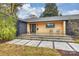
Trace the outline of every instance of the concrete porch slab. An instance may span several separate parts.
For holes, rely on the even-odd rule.
[[[12,44],[16,42],[18,42],[22,40],[20,39],[16,39],[12,40],[6,43]]]
[[[78,53],[79,51],[79,44],[75,43],[69,43]]]
[[[31,41],[32,40],[22,40],[20,41],[13,44],[23,45]]]
[[[73,49],[65,42],[55,42],[54,41],[55,49],[59,49],[69,51],[73,51]]]
[[[27,39],[29,40],[23,39],[15,39],[6,43],[10,44],[14,44],[19,45],[29,46],[42,47],[50,48],[54,49],[52,48],[57,49],[68,51],[72,51],[79,52],[79,44],[74,43],[64,42],[52,41],[47,41],[35,40],[31,40]]]
[[[39,46],[37,45],[41,42],[37,40],[32,40],[28,43],[24,45],[29,46],[36,46],[34,47]]]
[[[42,41],[38,47],[42,47],[53,48],[53,42],[51,41]]]

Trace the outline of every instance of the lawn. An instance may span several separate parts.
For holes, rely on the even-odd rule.
[[[61,55],[57,50],[48,48],[44,48],[34,47],[24,46],[11,44],[0,44],[0,56],[60,56]]]
[[[74,43],[78,43],[79,45],[79,39],[75,39],[74,42]]]
[[[72,42],[77,43],[79,44],[79,36],[75,36],[74,39],[75,40]]]

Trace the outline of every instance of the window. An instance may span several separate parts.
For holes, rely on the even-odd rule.
[[[55,24],[49,23],[47,25],[46,23],[46,28],[54,28],[55,26]]]

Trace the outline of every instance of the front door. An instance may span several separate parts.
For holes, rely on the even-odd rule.
[[[36,33],[36,24],[31,24],[31,33]]]

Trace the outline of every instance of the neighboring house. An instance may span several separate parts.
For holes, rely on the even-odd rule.
[[[67,25],[67,21],[70,20],[79,20],[79,15],[68,15],[64,16],[59,16],[47,17],[37,18],[33,18],[29,19],[31,18],[27,19],[19,19],[17,25],[17,32],[18,36],[20,34],[28,33],[26,34],[33,34],[31,33],[38,34],[61,34],[66,35],[68,31],[67,29],[69,25]]]

